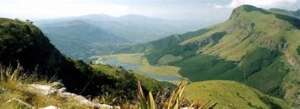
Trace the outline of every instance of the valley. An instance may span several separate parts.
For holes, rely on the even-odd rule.
[[[166,66],[168,65],[158,66],[149,64],[148,60],[145,58],[143,54],[137,54],[121,54],[104,56],[96,57],[92,57],[96,60],[91,59],[93,64],[105,64],[112,65],[117,67],[120,66],[128,70],[133,70],[135,73],[143,75],[160,81],[166,81],[174,83],[178,82],[184,79],[179,73],[180,68],[173,66]]]

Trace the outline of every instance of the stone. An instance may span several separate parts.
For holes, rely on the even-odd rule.
[[[53,105],[45,107],[41,108],[38,109],[61,109],[55,106],[51,106]]]

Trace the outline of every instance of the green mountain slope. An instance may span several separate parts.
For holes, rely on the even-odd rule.
[[[91,66],[81,61],[75,61],[64,56],[54,47],[39,29],[30,22],[24,22],[17,20],[13,20],[4,18],[0,18],[0,58],[1,68],[5,68],[8,67],[15,68],[19,66],[23,67],[23,72],[30,74],[35,73],[38,77],[47,78],[50,80],[59,80],[64,84],[68,91],[84,95],[100,96],[104,96],[108,94],[112,97],[116,97],[115,102],[121,102],[122,100],[126,101],[135,99],[137,89],[136,84],[138,80],[143,80],[142,84],[145,91],[153,90],[154,92],[158,90],[162,87],[159,82],[144,77],[139,75],[135,75],[121,68],[116,68],[109,66],[103,65]]]
[[[299,76],[300,70],[298,69],[300,64],[299,57],[297,50],[300,45],[300,29],[300,20],[295,17],[262,9],[247,5],[243,5],[233,10],[231,17],[225,22],[197,32],[191,32],[192,34],[185,34],[173,36],[159,40],[125,49],[122,51],[137,52],[143,52],[151,64],[166,64],[181,67],[181,75],[182,75],[195,82],[205,80],[233,80],[245,83],[262,91],[270,94],[285,98],[291,102],[295,106],[300,106],[296,101],[298,95],[299,85],[298,83],[300,80]]]
[[[271,97],[272,96],[265,95],[255,89],[249,87],[245,85],[235,82],[229,81],[225,81],[215,80],[213,81],[196,82],[187,86],[186,91],[185,89],[184,95],[189,99],[195,101],[199,101],[208,105],[213,106],[213,109],[288,109],[289,107],[285,102],[279,99]]]

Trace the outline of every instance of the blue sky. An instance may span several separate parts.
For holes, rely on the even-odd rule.
[[[105,14],[113,16],[120,16],[130,14],[135,14],[160,18],[176,20],[189,20],[210,21],[214,21],[223,20],[229,16],[233,8],[243,4],[251,4],[259,7],[268,8],[281,8],[293,10],[300,8],[300,0],[0,0],[0,17],[20,18],[25,19],[45,19],[61,17],[74,16],[78,16],[90,14]]]

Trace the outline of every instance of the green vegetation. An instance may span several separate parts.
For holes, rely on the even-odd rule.
[[[196,81],[214,79],[221,79],[217,77],[217,76],[227,72],[227,71],[234,70],[234,69],[237,65],[233,62],[223,60],[218,58],[214,56],[204,55],[197,55],[199,56],[195,56],[188,59],[186,59],[175,64],[175,65],[180,67],[182,71],[182,75],[188,78],[192,81]],[[233,75],[229,75],[230,79],[232,76]],[[238,77],[236,74],[234,77]]]
[[[195,34],[188,34],[176,35],[148,43],[128,48],[129,51],[144,53],[150,64],[157,65],[166,65],[180,67],[180,74],[193,82],[207,80],[233,80],[244,83],[258,89],[263,92],[280,97],[287,95],[290,97],[285,99],[294,103],[290,104],[298,104],[296,98],[297,94],[296,90],[299,85],[295,76],[292,80],[291,75],[297,76],[300,71],[298,68],[300,64],[299,51],[300,38],[296,36],[300,36],[300,18],[282,13],[267,10],[248,5],[244,5],[235,9],[229,19],[223,23],[211,27],[207,29],[196,31]]]
[[[297,50],[298,55],[300,55],[300,45],[299,47],[298,45]]]
[[[185,56],[189,56],[194,54],[196,52],[189,50],[194,48],[196,48],[191,46],[187,47],[178,45],[179,43],[192,37],[200,35],[205,33],[209,30],[205,29],[202,29],[194,32],[190,32],[180,35],[174,35],[158,40],[150,42],[151,43],[142,44],[134,46],[120,50],[119,52],[124,53],[130,53],[143,52],[147,58],[150,64],[156,64],[158,60],[164,56],[165,54],[169,54],[175,56],[179,56],[180,53],[184,54]]]
[[[242,71],[247,77],[255,72],[259,71],[269,65],[274,61],[279,54],[278,52],[269,50],[267,49],[261,48],[257,48],[259,49],[255,49],[255,51],[249,52],[251,53],[245,55],[240,64]]]
[[[217,80],[213,81],[195,82],[187,86],[184,92],[184,96],[188,99],[197,102],[213,104],[213,109],[222,109],[227,108],[234,109],[232,108],[241,109],[287,109],[289,108],[287,104],[283,101],[263,94],[255,89],[251,88],[239,83],[230,81],[218,81]]]
[[[139,101],[138,105],[140,109],[173,109],[177,109],[181,107],[182,104],[183,106],[184,100],[182,94],[185,88],[186,84],[186,82],[181,82],[178,86],[171,94],[169,97],[163,96],[160,97],[162,98],[158,98],[158,97],[154,99],[154,98],[151,92],[148,93],[148,96],[145,96],[142,88],[139,82],[138,85],[138,95]],[[159,101],[159,99],[163,99],[163,101]]]
[[[177,63],[175,65],[180,67],[182,71],[182,75],[188,78],[192,81],[209,80],[219,80],[217,79],[226,80],[234,80],[242,82],[259,89],[264,92],[275,95],[279,96],[280,86],[284,76],[290,71],[287,65],[283,60],[278,53],[263,48],[259,48],[244,56],[241,62],[227,61],[223,59],[218,59],[216,56],[202,55],[195,56],[193,57]],[[273,78],[267,80],[263,78]]]

